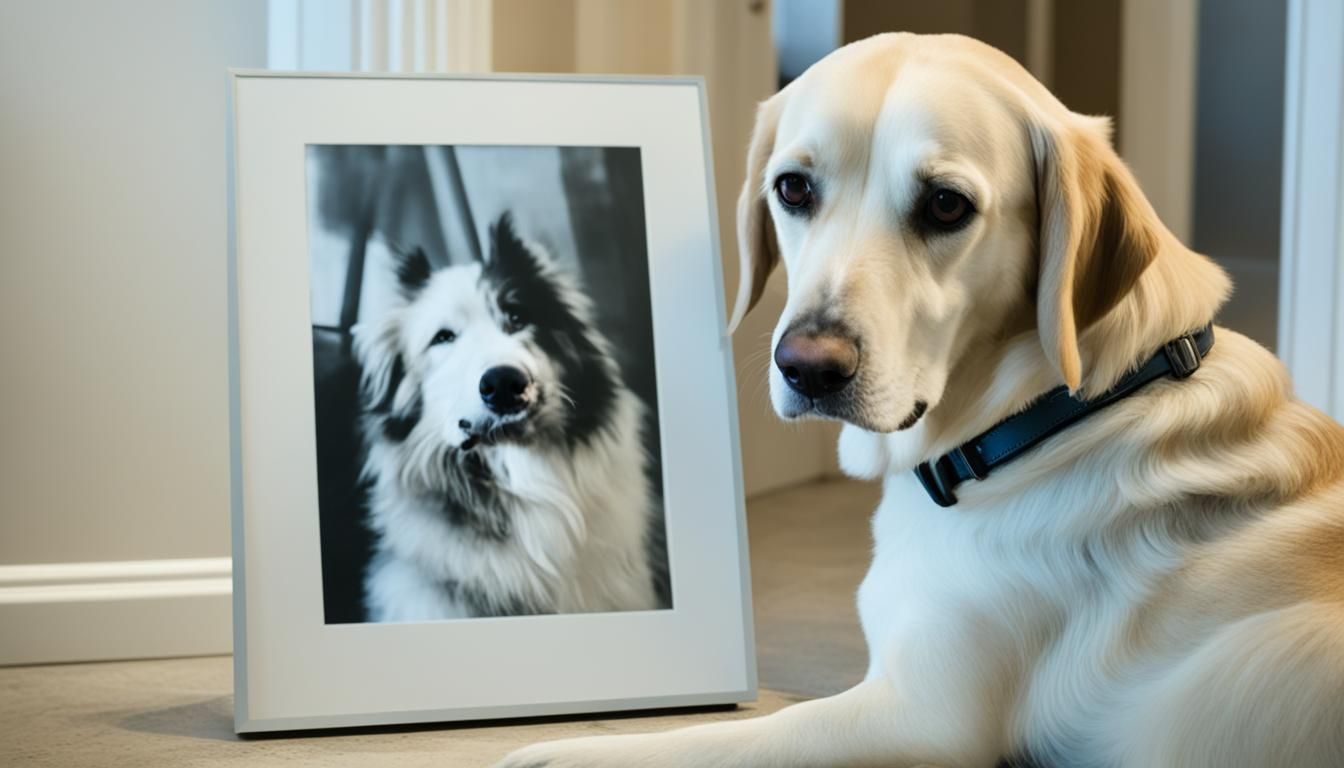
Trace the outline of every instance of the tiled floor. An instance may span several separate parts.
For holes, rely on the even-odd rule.
[[[745,717],[775,710],[793,700],[838,692],[859,679],[867,662],[852,597],[868,561],[868,515],[878,499],[876,487],[846,482],[806,485],[755,499],[748,506],[761,698],[757,703],[729,711],[627,716],[595,720],[576,718],[495,724],[366,729],[296,736],[240,739],[232,733],[231,661],[227,657],[25,667],[0,669],[0,766],[239,766],[487,766],[514,748],[533,741],[579,735],[657,730],[715,719]]]

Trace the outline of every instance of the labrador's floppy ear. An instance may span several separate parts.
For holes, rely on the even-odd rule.
[[[1036,300],[1039,335],[1046,356],[1072,392],[1080,388],[1082,380],[1078,335],[1114,307],[1129,292],[1156,255],[1163,226],[1129,171],[1109,144],[1109,123],[1103,120],[1070,115],[1077,123],[1058,127],[1032,123],[1028,129],[1035,161],[1039,223],[1039,268]]]
[[[768,204],[764,196],[767,186],[764,177],[765,166],[773,151],[776,131],[782,106],[780,95],[776,95],[758,106],[755,125],[748,152],[746,174],[737,205],[737,224],[740,270],[734,307],[728,327],[730,332],[735,331],[749,310],[755,306],[764,291],[767,279],[779,260],[778,246]]]

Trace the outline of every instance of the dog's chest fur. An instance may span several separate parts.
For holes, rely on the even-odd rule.
[[[1132,734],[1147,714],[1141,708],[1183,651],[1144,622],[1160,624],[1147,609],[1160,603],[1163,582],[1179,569],[1195,540],[1211,532],[1171,532],[1150,526],[1083,533],[1072,528],[1074,520],[1101,517],[1097,509],[1116,502],[1098,479],[1091,488],[1085,478],[1068,485],[1077,496],[1073,505],[1030,495],[1017,503],[989,509],[942,508],[934,505],[911,473],[888,478],[882,502],[873,521],[875,557],[859,592],[859,611],[870,653],[869,677],[886,675],[918,690],[936,691],[952,712],[995,712],[1000,720],[979,725],[1002,731],[1005,751],[1027,765],[1108,766],[1127,748],[1116,734]],[[1236,526],[1230,519],[1220,529]]]

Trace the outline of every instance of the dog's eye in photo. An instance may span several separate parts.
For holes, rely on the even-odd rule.
[[[974,207],[965,196],[951,189],[941,188],[935,190],[928,196],[924,205],[924,217],[933,228],[948,231],[959,229],[967,223],[974,212]]]
[[[504,313],[504,330],[510,334],[518,332],[527,326],[527,322],[518,309],[505,308]]]
[[[812,185],[808,178],[798,173],[785,173],[777,178],[775,184],[775,192],[780,201],[786,208],[798,210],[806,210],[811,208],[814,202],[814,194]]]
[[[447,343],[451,343],[455,341],[457,336],[453,331],[446,329],[440,329],[433,337],[429,345],[431,347]]]

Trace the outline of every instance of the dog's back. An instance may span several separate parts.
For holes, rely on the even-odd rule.
[[[1329,766],[1344,752],[1344,428],[1294,398],[1280,362],[1249,339],[1222,328],[1196,379],[1160,382],[1055,436],[991,482],[963,484],[956,508],[940,508],[909,472],[893,478],[873,524],[878,552],[859,596],[867,624],[875,677],[896,671],[911,688],[975,690],[983,697],[983,742],[1046,766]],[[948,654],[964,661],[946,667]]]

